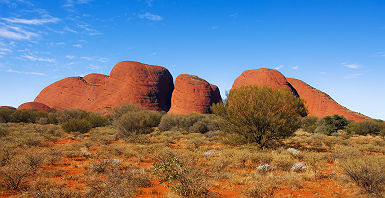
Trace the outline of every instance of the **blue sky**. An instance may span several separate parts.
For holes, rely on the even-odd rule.
[[[353,110],[377,118],[385,120],[385,1],[363,0],[358,1],[348,0],[257,0],[196,0],[192,1],[180,0],[59,0],[55,1],[9,0],[0,0],[0,86],[1,92],[0,105],[17,106],[24,102],[32,101],[43,88],[56,81],[69,76],[81,76],[91,73],[100,73],[107,74],[118,61],[129,60],[164,66],[169,69],[175,79],[177,75],[184,73],[197,75],[218,86],[223,93],[231,88],[233,81],[245,70],[263,67],[279,69],[285,76],[300,79],[332,96],[339,103]]]

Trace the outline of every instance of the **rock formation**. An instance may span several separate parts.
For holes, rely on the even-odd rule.
[[[147,109],[168,111],[171,105],[171,96],[173,89],[173,79],[169,71],[163,67],[144,64],[138,62],[128,61],[122,61],[115,65],[109,76],[98,74],[90,74],[84,77],[70,77],[56,82],[43,89],[36,98],[34,102],[40,102],[48,105],[53,108],[59,109],[68,108],[76,108],[88,111],[93,111],[104,112],[108,111],[112,108],[124,103],[132,103],[137,104]]]
[[[2,108],[7,109],[16,110],[16,108],[15,107],[7,106],[0,106],[0,110]]]
[[[220,102],[221,98],[219,90],[217,86],[213,85],[202,79],[196,76],[185,74],[181,74],[176,78],[175,83],[175,87],[174,91],[172,95],[171,106],[169,113],[176,114],[202,113],[211,113],[210,107],[214,103]]]
[[[291,78],[286,78],[290,83],[297,91],[299,95],[304,101],[307,108],[308,115],[312,116],[321,117],[337,114],[343,116],[349,120],[360,121],[364,120],[371,119],[370,117],[352,111],[340,105],[327,94],[314,88],[302,81],[297,79]]]
[[[48,112],[52,109],[50,107],[44,104],[37,102],[26,102],[28,103],[24,103],[20,105],[17,109],[17,110],[21,110],[25,109],[26,110],[35,109],[41,111]]]
[[[261,69],[248,70],[244,71],[234,82],[232,88],[237,88],[243,86],[251,85],[262,86],[267,86],[278,89],[284,89],[292,92],[293,94],[298,95],[296,91],[286,79],[284,75],[282,75],[279,71],[271,69],[263,68],[259,68]]]

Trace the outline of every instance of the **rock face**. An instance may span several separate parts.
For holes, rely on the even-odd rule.
[[[217,86],[213,85],[202,79],[196,76],[185,74],[181,74],[176,78],[174,91],[172,95],[171,107],[169,113],[176,114],[204,113],[211,113],[210,107],[214,103],[220,102],[221,98],[219,90]]]
[[[24,103],[20,105],[17,109],[17,110],[21,110],[25,109],[26,110],[35,109],[41,111],[48,112],[52,109],[50,107],[44,104],[37,102],[26,102],[28,103]]]
[[[312,116],[321,117],[337,114],[343,116],[349,120],[359,121],[371,119],[370,117],[366,116],[350,110],[342,106],[335,101],[327,94],[314,88],[302,81],[297,79],[291,78],[287,79],[290,83],[297,91],[299,95],[304,101],[308,111],[308,115]]]
[[[158,66],[143,64],[138,62],[128,61],[122,61],[115,65],[109,76],[100,74],[90,74],[84,77],[70,77],[56,82],[43,89],[36,98],[34,102],[40,102],[48,105],[53,108],[59,109],[68,108],[76,108],[88,111],[93,111],[104,112],[108,111],[112,108],[124,103],[134,103],[151,110],[159,110],[168,111],[171,105],[171,96],[173,89],[173,79],[170,73],[166,68]]]
[[[15,107],[7,106],[0,106],[0,110],[2,108],[7,109],[16,110],[16,108]]]
[[[279,71],[271,69],[264,68],[260,68],[260,69],[249,70],[245,71],[235,80],[233,85],[232,88],[238,88],[242,86],[252,85],[261,86],[267,86],[278,89],[284,89],[289,91],[298,96],[297,92],[287,80],[284,75],[282,75]]]

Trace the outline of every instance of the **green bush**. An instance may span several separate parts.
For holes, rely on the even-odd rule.
[[[85,133],[89,131],[92,127],[92,125],[89,121],[82,119],[71,119],[69,120],[63,124],[62,125],[63,130],[67,132],[76,132]]]
[[[107,118],[101,115],[94,113],[90,113],[85,119],[91,123],[93,128],[98,127],[106,126],[108,123],[109,122]]]
[[[126,104],[122,104],[119,106],[114,108],[111,117],[116,120],[126,113],[131,112],[135,112],[145,110],[145,109],[138,105],[129,103],[124,103]]]
[[[171,129],[186,131],[192,133],[206,133],[204,132],[219,130],[219,124],[218,119],[211,115],[207,115],[201,114],[194,113],[187,115],[183,115],[167,114],[163,116],[160,122],[159,126],[159,130],[164,131],[173,130]]]
[[[317,117],[311,116],[305,116],[307,117],[303,117],[301,121],[301,128],[307,132],[314,133],[314,132],[317,127],[317,123],[319,119]]]
[[[0,108],[0,123],[6,123],[11,121],[12,117],[11,114],[12,116],[12,114],[15,110],[3,108]]]
[[[49,116],[48,115],[48,113],[42,111],[38,111],[38,110],[33,109],[31,110],[17,110],[12,113],[11,117],[11,121],[14,122],[35,123],[40,120],[40,118]]]
[[[341,116],[336,114],[332,116],[326,116],[319,120],[317,124],[318,126],[315,130],[316,133],[322,133],[327,135],[331,135],[338,132],[338,130],[344,130],[348,126],[349,122],[344,116]]]
[[[363,135],[371,134],[374,135],[380,135],[381,131],[385,129],[385,123],[381,120],[364,120],[366,121],[357,122],[353,122],[348,125],[347,129],[349,133]]]
[[[131,111],[124,114],[121,117],[114,121],[114,123],[115,127],[119,130],[120,134],[124,136],[128,136],[134,134],[139,134],[148,133],[152,131],[152,128],[158,126],[160,122],[162,115],[160,112],[147,110],[143,110],[141,111]]]
[[[224,119],[226,121],[222,126],[223,130],[227,132],[234,132],[243,135],[248,143],[257,143],[261,147],[265,147],[277,140],[291,136],[300,126],[300,117],[306,115],[306,111],[302,101],[290,92],[283,90],[272,89],[268,87],[244,86],[230,91],[227,106],[222,103],[214,104],[212,107],[213,112]]]
[[[89,114],[85,111],[78,109],[63,109],[54,113],[57,121],[62,124],[70,120],[71,119],[85,119],[88,115]]]

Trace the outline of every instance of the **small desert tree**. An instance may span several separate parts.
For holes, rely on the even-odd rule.
[[[268,87],[244,86],[230,91],[227,104],[219,103],[212,106],[213,112],[224,119],[226,121],[223,127],[224,131],[237,133],[245,137],[246,140],[250,143],[256,143],[260,145],[260,147],[266,147],[276,140],[278,140],[289,136],[300,127],[300,117],[306,115],[306,111],[302,101],[290,92],[283,90],[272,89]]]

